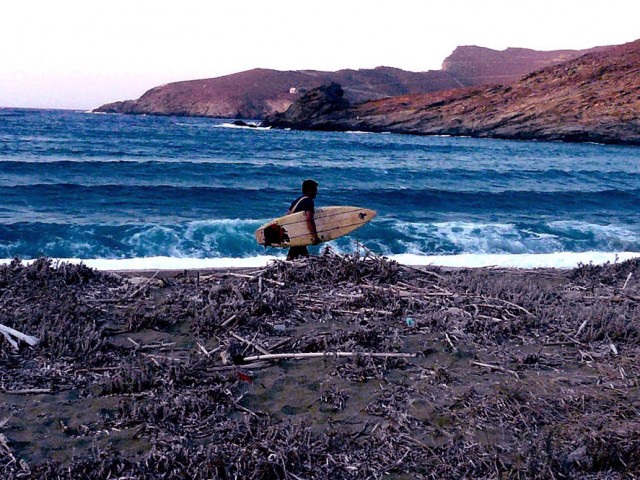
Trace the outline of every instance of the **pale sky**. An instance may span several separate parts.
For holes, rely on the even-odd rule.
[[[283,70],[310,69],[332,71],[345,68],[371,68],[382,65],[417,71],[439,69],[443,60],[459,45],[476,45],[497,49],[520,47],[542,50],[579,49],[630,42],[640,38],[640,0],[438,0],[325,0],[320,2],[305,0],[238,0],[234,1],[204,0],[6,0],[0,3],[0,107],[21,107],[91,109],[107,102],[137,98],[152,87],[173,81],[215,77],[259,67]]]

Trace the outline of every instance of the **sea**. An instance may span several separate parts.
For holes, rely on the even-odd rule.
[[[259,247],[254,238],[255,229],[269,220],[284,214],[307,177],[320,183],[316,206],[351,205],[375,209],[379,216],[350,235],[326,244],[337,253],[375,254],[413,265],[536,267],[571,268],[579,264],[614,262],[640,256],[640,147],[353,132],[311,132],[235,126],[231,120],[201,118],[115,115],[66,110],[39,110],[0,108],[0,262],[42,257],[79,262],[101,269],[177,269],[260,266],[286,255],[286,250]],[[327,245],[311,247],[312,254],[322,254]]]

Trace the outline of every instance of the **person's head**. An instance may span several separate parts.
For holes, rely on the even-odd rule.
[[[302,186],[302,191],[303,195],[309,196],[311,198],[315,198],[317,194],[318,187],[318,183],[313,180],[309,179],[303,181]]]

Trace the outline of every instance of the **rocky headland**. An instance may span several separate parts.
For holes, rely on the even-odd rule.
[[[559,63],[581,55],[587,51],[570,50],[548,51],[544,52],[525,49],[508,49],[500,51],[474,46],[463,46],[458,48],[444,61],[442,69],[422,72],[411,72],[388,67],[355,70],[349,69],[331,72],[309,70],[299,71],[281,71],[266,69],[255,69],[216,78],[175,82],[150,89],[138,99],[110,103],[97,108],[95,112],[257,119],[283,111],[311,89],[334,82],[339,83],[343,87],[345,99],[353,103],[411,94],[421,94],[489,83],[514,81],[523,75],[543,67]]]
[[[572,141],[631,144],[640,145],[640,40],[627,44],[599,49],[570,60],[535,71],[512,83],[478,87],[472,87],[418,95],[407,95],[355,104],[347,101],[339,85],[335,84],[310,92],[285,112],[269,117],[264,124],[276,128],[346,131],[350,130],[428,135],[451,135],[531,140]]]

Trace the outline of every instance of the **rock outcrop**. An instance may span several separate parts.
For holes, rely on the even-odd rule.
[[[266,124],[280,128],[311,129],[320,130],[324,129],[321,118],[331,118],[333,114],[344,111],[350,107],[349,101],[344,98],[344,92],[341,86],[335,82],[327,86],[322,86],[312,90],[290,106],[285,113],[277,113],[272,117],[268,117],[265,121]],[[332,129],[331,121],[326,129]]]
[[[310,115],[306,118],[297,116],[296,123],[288,122],[286,127],[303,129],[380,131],[427,135],[457,135],[517,139],[532,139],[613,143],[640,144],[640,40],[628,44],[606,48],[557,65],[534,72],[509,85],[497,85],[480,88],[475,87],[423,95],[411,95],[367,102],[337,109],[328,108],[327,113]],[[282,117],[271,118],[265,124],[279,127],[283,118],[289,118],[287,113]]]
[[[345,99],[354,103],[403,95],[427,93],[486,83],[491,75],[498,75],[503,81],[514,80],[522,73],[528,73],[538,67],[564,60],[566,56],[579,56],[581,51],[545,52],[528,51],[529,55],[513,55],[518,49],[508,49],[503,52],[477,47],[459,47],[445,62],[442,70],[411,72],[389,67],[331,72],[307,70],[303,71],[280,71],[265,69],[256,69],[216,78],[171,83],[153,88],[136,100],[110,103],[97,108],[96,112],[139,114],[259,119],[285,110],[304,93],[314,88],[333,82],[339,83],[344,90]],[[487,67],[480,67],[490,59]],[[529,57],[535,57],[536,61],[532,62]]]

